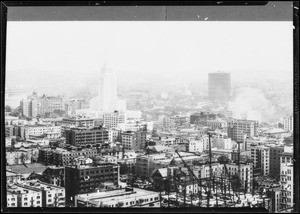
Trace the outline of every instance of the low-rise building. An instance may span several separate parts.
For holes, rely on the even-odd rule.
[[[28,181],[8,186],[7,189],[7,206],[10,207],[65,207],[65,192],[64,188],[55,186],[36,180]]]
[[[9,184],[13,184],[21,181],[22,179],[22,175],[19,173],[14,172],[6,171],[6,183]]]
[[[30,164],[32,161],[32,154],[30,152],[26,151],[9,151],[7,152],[6,153],[6,164],[9,165],[15,165],[26,164]]]
[[[97,150],[95,149],[87,149],[69,150],[61,148],[52,149],[50,148],[44,148],[39,151],[39,156],[38,161],[46,165],[65,166],[75,163],[75,158],[80,157],[78,156],[91,157],[97,155]]]
[[[138,188],[126,188],[124,189],[120,189],[102,192],[97,192],[93,193],[76,195],[75,198],[75,207],[107,207],[111,208],[124,207],[159,207],[160,201],[159,192],[155,192],[142,189]]]
[[[20,129],[20,134],[22,138],[28,139],[32,136],[40,136],[44,135],[47,138],[53,139],[54,138],[60,138],[61,136],[61,126],[54,126],[36,125],[28,125],[26,126],[21,126]]]

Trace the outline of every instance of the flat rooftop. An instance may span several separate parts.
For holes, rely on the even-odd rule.
[[[40,174],[48,167],[38,163],[35,163],[31,164],[26,164],[27,167],[26,168],[23,164],[21,165],[14,165],[6,166],[6,170],[10,172],[24,174],[32,174],[30,173],[34,172],[38,174]]]
[[[82,199],[86,200],[101,201],[105,203],[105,202],[109,202],[113,200],[120,201],[124,200],[124,199],[140,197],[159,194],[158,192],[151,191],[138,188],[133,188],[133,191],[125,191],[125,189],[121,189],[108,191],[104,192],[98,192],[94,193],[82,194],[77,195],[77,197],[79,197]]]

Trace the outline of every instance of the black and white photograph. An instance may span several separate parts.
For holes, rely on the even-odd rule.
[[[7,12],[5,52],[5,68],[3,86],[4,91],[3,120],[1,143],[3,150],[2,154],[6,208],[29,208],[33,211],[39,208],[79,208],[104,210],[126,208],[164,209],[179,208],[192,209],[201,208],[229,210],[245,208],[248,212],[260,208],[271,213],[295,212],[295,205],[298,193],[295,189],[295,168],[294,143],[299,143],[294,134],[294,129],[299,134],[299,125],[295,126],[294,107],[294,45],[293,2],[269,2],[264,5],[202,5],[188,6],[172,5],[82,6],[24,6],[8,7]]]

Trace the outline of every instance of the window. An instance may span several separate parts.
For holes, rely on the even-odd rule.
[[[11,203],[11,206],[15,206],[15,203]]]
[[[26,201],[29,199],[26,197],[23,199]]]
[[[40,204],[40,201],[37,201],[37,204]]]
[[[28,205],[27,201],[25,204],[24,202],[24,206]]]

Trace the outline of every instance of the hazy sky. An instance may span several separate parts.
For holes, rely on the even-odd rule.
[[[55,81],[65,82],[70,81],[74,78],[83,79],[89,76],[95,77],[106,60],[116,70],[117,76],[121,73],[128,72],[128,81],[132,78],[129,73],[138,72],[142,75],[160,73],[187,76],[193,79],[202,79],[207,82],[207,73],[213,71],[227,71],[232,73],[233,80],[248,77],[253,77],[257,76],[292,80],[293,56],[293,22],[214,22],[196,21],[166,22],[162,21],[148,22],[143,21],[127,22],[116,21],[112,22],[103,21],[83,22],[15,22],[9,21],[7,28],[7,86],[15,84],[17,80],[15,78],[18,72],[28,72],[29,76],[22,74],[22,81],[30,83],[36,74],[45,76],[45,84]],[[62,77],[62,73],[69,78],[54,79],[58,77]],[[51,78],[46,77],[51,71]]]

